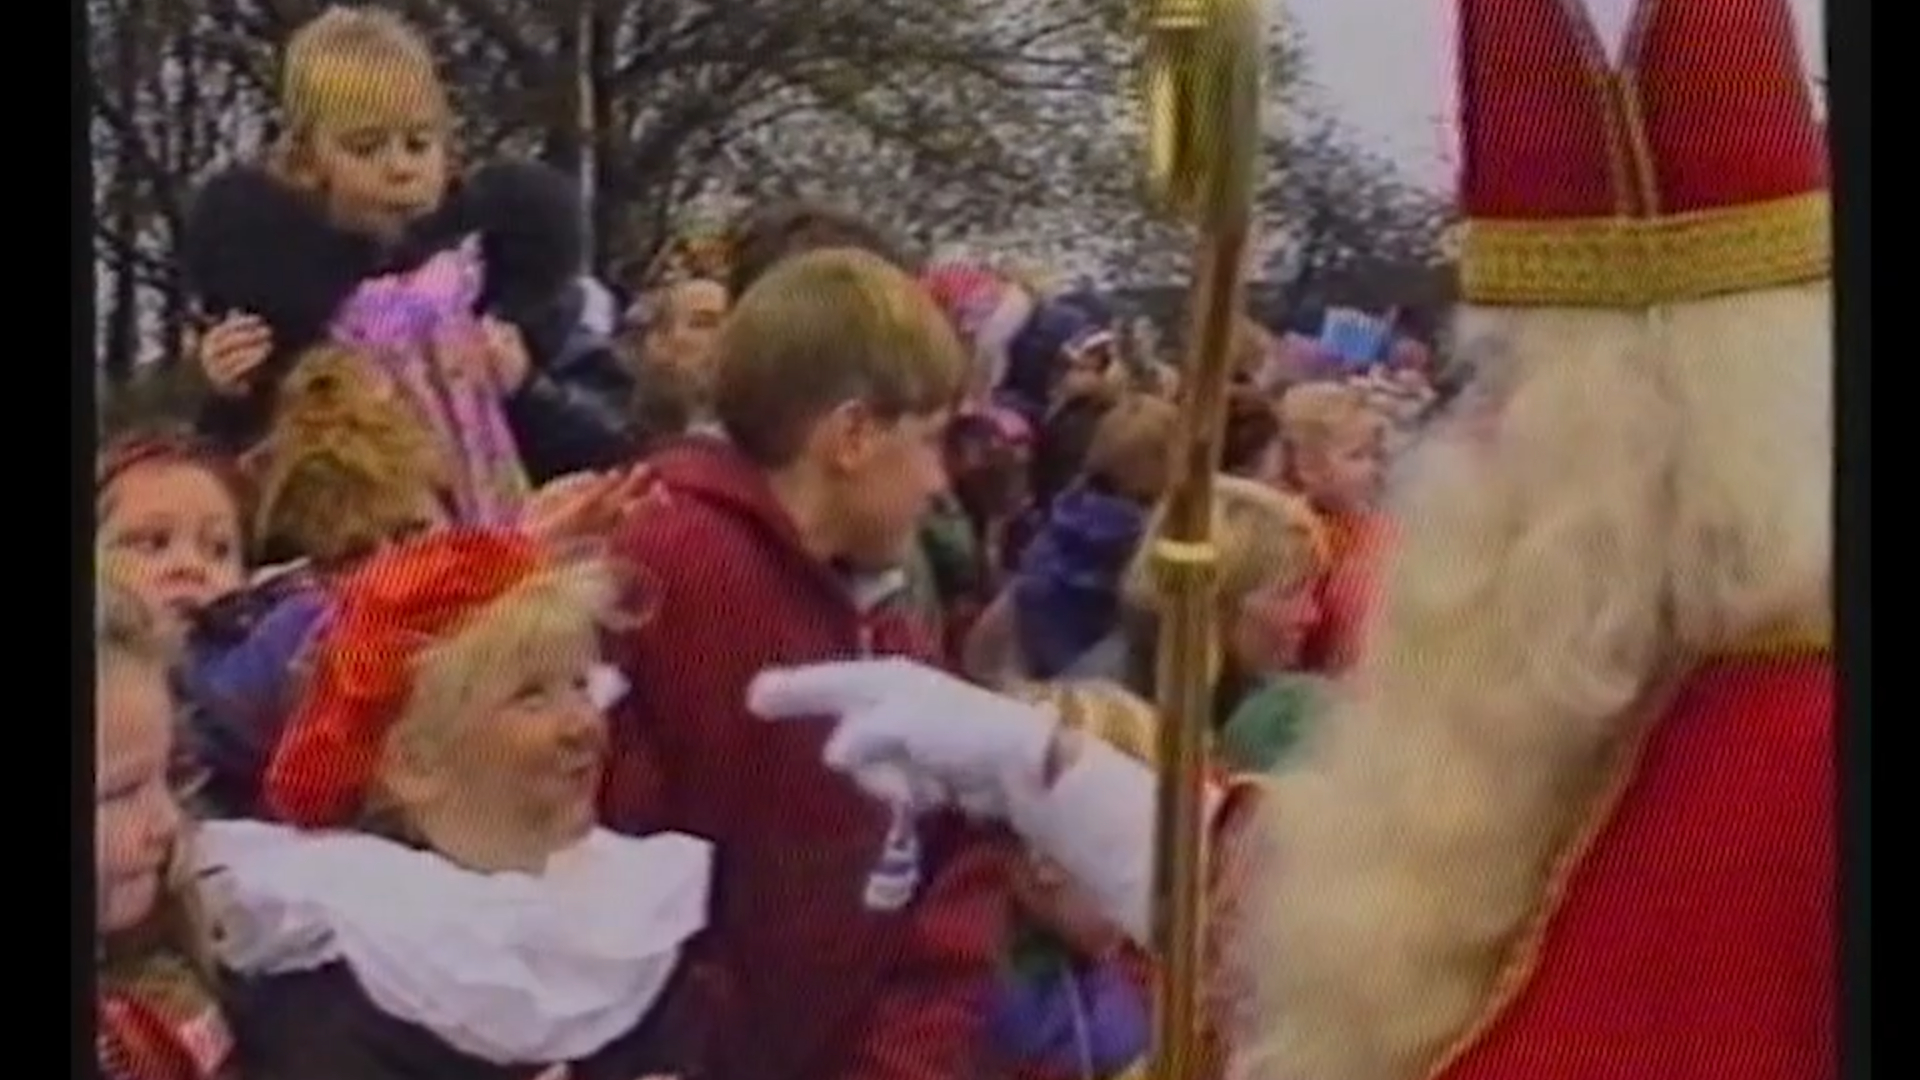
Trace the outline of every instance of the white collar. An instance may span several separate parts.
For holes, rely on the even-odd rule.
[[[195,841],[225,966],[242,975],[275,975],[344,961],[372,1002],[390,1016],[424,1028],[464,1054],[495,1064],[542,1064],[582,1060],[633,1029],[665,987],[686,941],[705,926],[711,867],[710,844],[678,833],[633,840],[601,829],[554,857],[544,875],[474,873],[435,855],[368,835],[344,832],[309,833],[266,823],[231,821],[201,825]]]
[[[856,572],[845,575],[844,579],[855,608],[865,617],[908,592],[912,580],[906,570],[898,567],[880,571]]]

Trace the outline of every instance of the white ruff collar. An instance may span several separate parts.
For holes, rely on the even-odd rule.
[[[310,833],[254,822],[213,822],[198,827],[195,840],[212,911],[221,930],[220,959],[237,974],[260,976],[308,970],[343,961],[374,1004],[389,1015],[431,1031],[455,1050],[496,1065],[543,1064],[581,1060],[632,1030],[665,987],[685,942],[706,924],[712,850],[706,842],[675,833],[636,840],[600,830],[555,857],[544,875],[473,873],[439,857],[375,837],[345,832]]]

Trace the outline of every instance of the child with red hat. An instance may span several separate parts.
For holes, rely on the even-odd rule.
[[[606,563],[561,560],[525,534],[459,528],[379,551],[338,585],[304,699],[286,729],[265,779],[265,799],[282,824],[223,822],[205,824],[196,842],[205,893],[220,927],[218,957],[240,986],[232,1015],[253,1074],[284,1078],[531,1077],[560,1062],[576,1080],[618,1080],[697,1067],[701,985],[685,955],[705,922],[711,851],[706,843],[675,833],[634,840],[597,828],[595,802],[608,743],[603,710],[620,695],[619,679],[599,662],[599,635],[611,623],[634,616],[616,609],[619,586]]]

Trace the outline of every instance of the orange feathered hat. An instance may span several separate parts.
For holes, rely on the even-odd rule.
[[[269,810],[282,821],[309,829],[348,824],[361,810],[381,758],[387,734],[405,706],[412,687],[416,660],[426,648],[459,632],[476,615],[547,565],[543,550],[531,538],[514,531],[459,528],[430,535],[374,555],[340,583],[329,622],[317,646],[311,680],[276,749],[263,787]]]
[[[1642,307],[1824,279],[1831,271],[1825,128],[1816,118],[1787,0],[1637,0],[1617,54],[1610,50],[1581,0],[1459,0],[1459,100],[1463,146],[1461,292],[1467,303],[1500,306]]]

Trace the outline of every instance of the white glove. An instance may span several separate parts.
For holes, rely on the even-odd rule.
[[[831,718],[837,727],[823,749],[823,763],[847,776],[871,795],[890,803],[907,802],[920,809],[957,807],[979,817],[1006,819],[1016,795],[1043,787],[1046,761],[1059,721],[1051,711],[983,690],[935,669],[901,658],[826,663],[760,673],[747,690],[748,709],[768,720]]]
[[[1155,779],[1152,770],[1095,739],[1075,739],[1052,712],[983,690],[936,670],[900,658],[833,663],[764,672],[748,688],[748,708],[768,720],[819,718],[837,724],[823,751],[823,760],[871,795],[893,805],[925,809],[955,807],[973,815],[1005,822],[1037,851],[1059,863],[1086,890],[1097,908],[1141,944],[1148,941],[1153,862]],[[1061,775],[1047,777],[1048,755],[1060,751]]]

